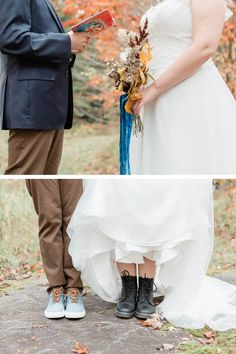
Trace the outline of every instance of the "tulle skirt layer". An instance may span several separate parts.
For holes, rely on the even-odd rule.
[[[84,193],[74,213],[67,232],[71,238],[69,250],[75,267],[82,271],[82,277],[103,300],[115,302],[119,299],[121,288],[120,276],[117,269],[116,262],[133,263],[142,264],[145,257],[155,261],[157,266],[156,282],[165,295],[165,301],[156,309],[163,316],[176,325],[189,328],[202,328],[206,324],[217,330],[225,330],[236,326],[236,287],[206,275],[213,248],[212,188],[210,180],[142,180],[137,181],[117,180],[95,180],[86,182]]]

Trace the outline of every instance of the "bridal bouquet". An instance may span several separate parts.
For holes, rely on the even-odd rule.
[[[124,93],[120,98],[121,133],[120,140],[120,152],[121,174],[131,174],[129,159],[129,154],[130,142],[133,125],[135,134],[143,133],[143,125],[139,115],[137,118],[133,113],[132,107],[135,101],[142,99],[142,96],[139,91],[141,87],[147,84],[149,77],[153,78],[150,74],[148,65],[152,58],[152,49],[149,43],[148,23],[147,19],[143,26],[139,27],[138,32],[129,32],[124,29],[119,31],[119,40],[121,48],[121,52],[118,58],[105,62],[109,70],[108,76],[114,81],[116,90]]]

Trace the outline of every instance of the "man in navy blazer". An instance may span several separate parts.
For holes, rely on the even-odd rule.
[[[72,128],[73,112],[73,97],[71,69],[74,63],[75,58],[74,54],[85,50],[89,39],[86,33],[65,33],[62,24],[49,0],[0,0],[0,51],[7,56],[7,77],[4,102],[3,123],[3,129],[10,130],[9,141],[9,156],[8,167],[5,174],[57,174],[62,151],[64,129]]]

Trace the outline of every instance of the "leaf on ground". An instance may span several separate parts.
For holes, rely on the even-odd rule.
[[[212,330],[208,329],[210,330],[207,330],[204,334],[204,338],[198,338],[198,340],[201,344],[206,345],[211,345],[216,343],[215,336],[216,338],[216,333]]]
[[[154,329],[155,330],[160,330],[163,324],[163,322],[161,320],[160,316],[157,314],[155,314],[151,316],[152,317],[144,321],[141,321],[138,323],[144,327],[149,327]]]
[[[0,284],[1,288],[11,287],[10,286],[10,284],[5,282]]]
[[[214,339],[212,338],[197,338],[200,343],[204,345],[209,345],[214,344]]]
[[[89,354],[89,350],[87,346],[82,344],[79,342],[77,342],[75,348],[71,350],[73,353],[80,354]]]
[[[158,320],[162,322],[163,322],[159,314],[157,313],[154,314],[149,317],[152,319]]]
[[[172,350],[176,347],[172,344],[164,343],[166,344],[162,344],[162,346],[164,350],[169,350],[167,351]]]
[[[210,330],[208,332],[207,330],[204,334],[205,337],[209,339],[216,337],[216,333],[214,331]]]

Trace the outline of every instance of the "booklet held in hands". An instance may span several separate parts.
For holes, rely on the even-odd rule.
[[[80,23],[74,26],[71,30],[74,32],[87,32],[91,34],[96,34],[101,32],[116,24],[109,10],[104,10],[92,16]]]

